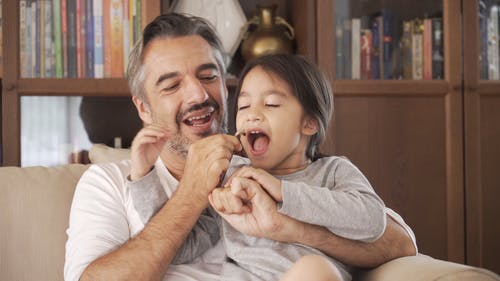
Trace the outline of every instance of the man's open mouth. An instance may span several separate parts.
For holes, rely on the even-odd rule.
[[[207,107],[202,110],[198,111],[192,112],[187,118],[183,119],[183,123],[184,123],[189,126],[200,127],[198,126],[203,126],[211,121],[213,115],[215,111],[213,107]]]
[[[257,155],[265,153],[267,150],[270,142],[270,138],[269,137],[266,133],[260,130],[249,130],[251,131],[247,131],[246,136],[247,134],[247,140],[250,145],[252,153]]]

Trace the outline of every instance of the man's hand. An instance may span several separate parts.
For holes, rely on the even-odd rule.
[[[167,140],[167,131],[158,125],[151,124],[146,126],[138,132],[132,143],[131,150],[131,170],[130,174],[131,180],[136,180],[141,178],[149,172],[162,150]]]
[[[201,194],[208,205],[208,195],[214,188],[220,184],[221,178],[223,178],[229,166],[233,154],[241,150],[242,146],[237,138],[233,136],[220,134],[211,136],[198,140],[190,145],[182,178],[180,183],[180,187],[191,187],[193,194]]]

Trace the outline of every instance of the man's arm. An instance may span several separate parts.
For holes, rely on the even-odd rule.
[[[322,251],[326,254],[344,263],[358,267],[371,268],[378,266],[389,261],[400,257],[416,255],[417,251],[416,246],[410,236],[403,227],[394,220],[391,216],[387,215],[387,224],[384,234],[377,240],[370,243],[346,239],[335,235],[323,227],[307,224],[302,224],[302,235],[297,235],[293,239],[300,243],[316,248]]]

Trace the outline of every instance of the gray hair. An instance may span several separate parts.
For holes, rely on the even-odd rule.
[[[214,51],[215,58],[221,71],[222,77],[224,80],[226,71],[223,55],[223,46],[214,29],[209,22],[204,19],[199,17],[175,13],[168,13],[157,17],[145,27],[141,38],[135,44],[129,56],[129,60],[127,72],[127,77],[130,90],[132,95],[137,97],[147,103],[144,86],[145,74],[143,62],[143,52],[147,45],[153,40],[157,38],[173,38],[186,36],[197,35],[205,39]]]

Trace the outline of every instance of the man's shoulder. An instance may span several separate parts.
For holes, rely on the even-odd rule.
[[[107,162],[92,164],[82,176],[81,181],[86,181],[90,180],[97,181],[105,181],[118,183],[124,182],[130,173],[130,160],[123,160],[118,162]]]

